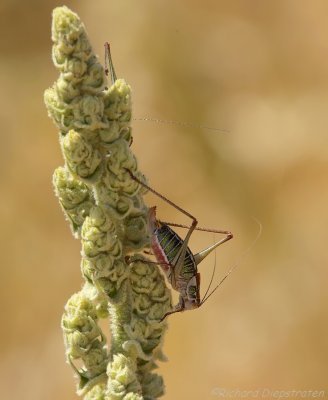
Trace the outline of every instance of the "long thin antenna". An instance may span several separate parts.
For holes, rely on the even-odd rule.
[[[203,299],[200,305],[203,305],[210,297],[221,285],[224,281],[233,271],[239,265],[234,265],[228,272],[221,280],[217,286],[213,289],[207,297]]]
[[[208,130],[222,133],[226,134],[231,132],[230,131],[225,129],[216,128],[216,127],[205,126],[200,124],[196,124],[184,122],[182,122],[174,120],[167,120],[148,117],[135,117],[137,118],[133,118],[133,120],[138,121],[154,122],[162,124],[168,124],[180,126],[185,127],[195,128]]]
[[[248,248],[243,252],[235,263],[228,271],[224,277],[223,277],[219,283],[210,293],[206,298],[204,297],[200,305],[203,305],[209,298],[221,285],[230,274],[240,265],[240,261],[246,257],[246,256],[254,246],[256,244],[262,233],[262,225],[260,221],[256,218],[252,217],[257,224],[258,224],[259,228],[258,232],[255,238]]]
[[[213,281],[216,268],[216,251],[215,254],[215,260],[214,267],[212,273],[212,274],[209,285],[208,286],[201,302],[201,306],[204,302],[204,298],[205,299],[208,292],[211,286]]]

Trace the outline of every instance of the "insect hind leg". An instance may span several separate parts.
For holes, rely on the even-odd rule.
[[[185,215],[189,217],[193,221],[192,226],[195,225],[195,227],[197,226],[198,222],[196,218],[188,212],[158,192],[143,182],[132,173],[128,168],[124,168],[129,174],[131,178],[132,179],[137,182],[144,187],[161,199],[169,204],[173,207],[175,208]]]
[[[195,230],[200,231],[212,233],[224,234],[228,236],[229,237],[228,241],[229,240],[233,238],[233,236],[232,232],[225,230],[217,230],[217,229],[198,227],[198,225],[195,229]],[[169,226],[181,228],[188,229],[191,227],[187,225],[186,225],[169,222],[159,220],[161,223]]]
[[[188,247],[189,240],[194,230],[196,229],[198,222],[196,218],[188,212],[155,190],[143,182],[132,173],[128,168],[124,168],[128,173],[132,179],[147,189],[158,197],[172,206],[191,219],[192,223],[189,229],[181,247],[176,257],[172,263],[174,267],[176,273],[178,276],[184,264],[185,257]]]

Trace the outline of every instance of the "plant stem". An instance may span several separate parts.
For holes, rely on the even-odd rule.
[[[127,400],[156,399],[164,393],[163,379],[152,371],[156,366],[156,360],[164,359],[161,350],[163,335],[166,329],[166,322],[160,322],[161,317],[171,308],[171,295],[158,268],[140,255],[131,257],[132,262],[127,266],[125,256],[149,247],[148,210],[143,201],[144,188],[130,178],[126,168],[140,179],[145,180],[137,167],[137,162],[129,147],[131,140],[131,89],[123,79],[116,79],[108,89],[104,69],[93,52],[84,27],[77,15],[64,6],[53,10],[52,38],[53,42],[53,61],[60,73],[58,80],[45,93],[45,101],[49,114],[59,129],[59,139],[65,162],[64,166],[56,169],[53,180],[56,194],[75,238],[80,239],[82,244],[81,272],[86,282],[81,291],[75,294],[68,300],[62,320],[67,359],[79,377],[78,393],[86,399]],[[111,347],[108,352],[105,336],[98,325],[99,319],[110,317]]]

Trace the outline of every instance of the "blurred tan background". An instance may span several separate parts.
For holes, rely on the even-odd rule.
[[[152,1],[85,1],[66,2],[84,21],[95,50],[103,60],[103,42],[110,40],[116,72],[130,83],[134,92],[134,114],[136,118],[149,117],[195,124],[192,128],[175,125],[135,121],[133,148],[152,186],[197,216],[201,226],[233,230],[235,239],[217,250],[216,282],[237,261],[240,266],[201,309],[170,317],[164,348],[170,362],[159,364],[168,389],[164,399],[218,399],[220,387],[229,391],[238,390],[324,390],[328,398],[327,242],[328,214],[328,2],[324,0]],[[62,163],[55,127],[48,117],[43,102],[43,91],[58,77],[51,60],[50,24],[52,8],[63,4],[59,2],[1,0],[0,9],[0,53],[1,187],[0,207],[2,268],[0,294],[2,312],[0,374],[2,399],[76,399],[73,373],[65,363],[60,321],[64,304],[72,293],[79,290],[82,282],[79,269],[79,243],[73,239],[52,190],[52,171]],[[161,220],[188,222],[176,211],[148,195],[148,205],[158,204]],[[196,252],[214,241],[211,234],[196,233],[190,245]],[[201,265],[203,292],[207,286],[214,263],[214,255]],[[252,217],[262,222],[263,234],[247,255],[243,255],[256,236],[259,229]],[[203,129],[198,124],[229,130],[227,134]]]

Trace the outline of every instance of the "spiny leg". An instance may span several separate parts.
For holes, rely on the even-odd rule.
[[[199,223],[198,222],[196,218],[188,212],[158,192],[143,182],[132,173],[128,168],[124,168],[129,174],[131,178],[132,179],[137,182],[144,187],[161,199],[169,204],[191,219],[192,219],[195,226]]]
[[[147,264],[154,264],[162,266],[165,266],[169,268],[173,268],[173,265],[169,263],[163,262],[152,261],[143,259],[144,258],[138,258],[130,259],[133,258],[129,256],[125,256],[125,260],[126,264],[130,265],[131,263],[135,262],[139,262]]]
[[[109,42],[105,42],[104,46],[105,48],[105,72],[106,76],[108,76],[110,72],[112,83],[114,83],[117,79],[111,56],[110,46]]]
[[[198,227],[198,225],[195,229],[195,230],[200,231],[212,233],[225,234],[228,236],[231,236],[232,239],[233,235],[230,231],[224,230],[217,230],[217,229]],[[189,227],[191,226],[186,225],[169,222],[158,220],[161,223],[169,226],[182,228],[187,229],[191,228]]]
[[[184,241],[178,253],[172,262],[171,268],[172,274],[172,279],[180,276],[183,268],[185,259],[186,253],[188,249],[188,244],[190,237],[194,230],[206,231],[216,233],[226,234],[226,237],[214,244],[208,248],[195,255],[194,254],[196,265],[200,263],[207,255],[220,245],[233,238],[233,234],[229,231],[218,230],[202,228],[197,228],[197,224],[198,222],[195,217],[159,193],[137,178],[129,169],[125,168],[129,174],[131,178],[146,188],[151,192],[184,214],[192,219],[192,225],[189,227],[185,225],[180,224],[168,223],[165,224],[169,225],[189,229]],[[184,303],[180,303],[180,307],[175,310],[164,315],[163,320],[166,316],[176,312],[180,312],[184,310]],[[210,297],[226,278],[228,276],[225,276],[218,286],[214,288],[210,294],[205,298],[203,300],[200,305],[201,305]],[[171,283],[174,287],[176,283],[172,281]],[[209,287],[206,292],[206,294],[208,293]]]
[[[178,253],[172,263],[173,265],[172,269],[173,269],[174,275],[180,276],[179,275],[184,264],[185,257],[188,247],[189,240],[192,233],[196,227],[198,223],[197,219],[192,215],[188,212],[150,187],[135,176],[129,169],[125,168],[125,169],[129,174],[132,179],[137,182],[144,187],[170,205],[178,210],[185,215],[192,219],[192,223],[180,249]]]

